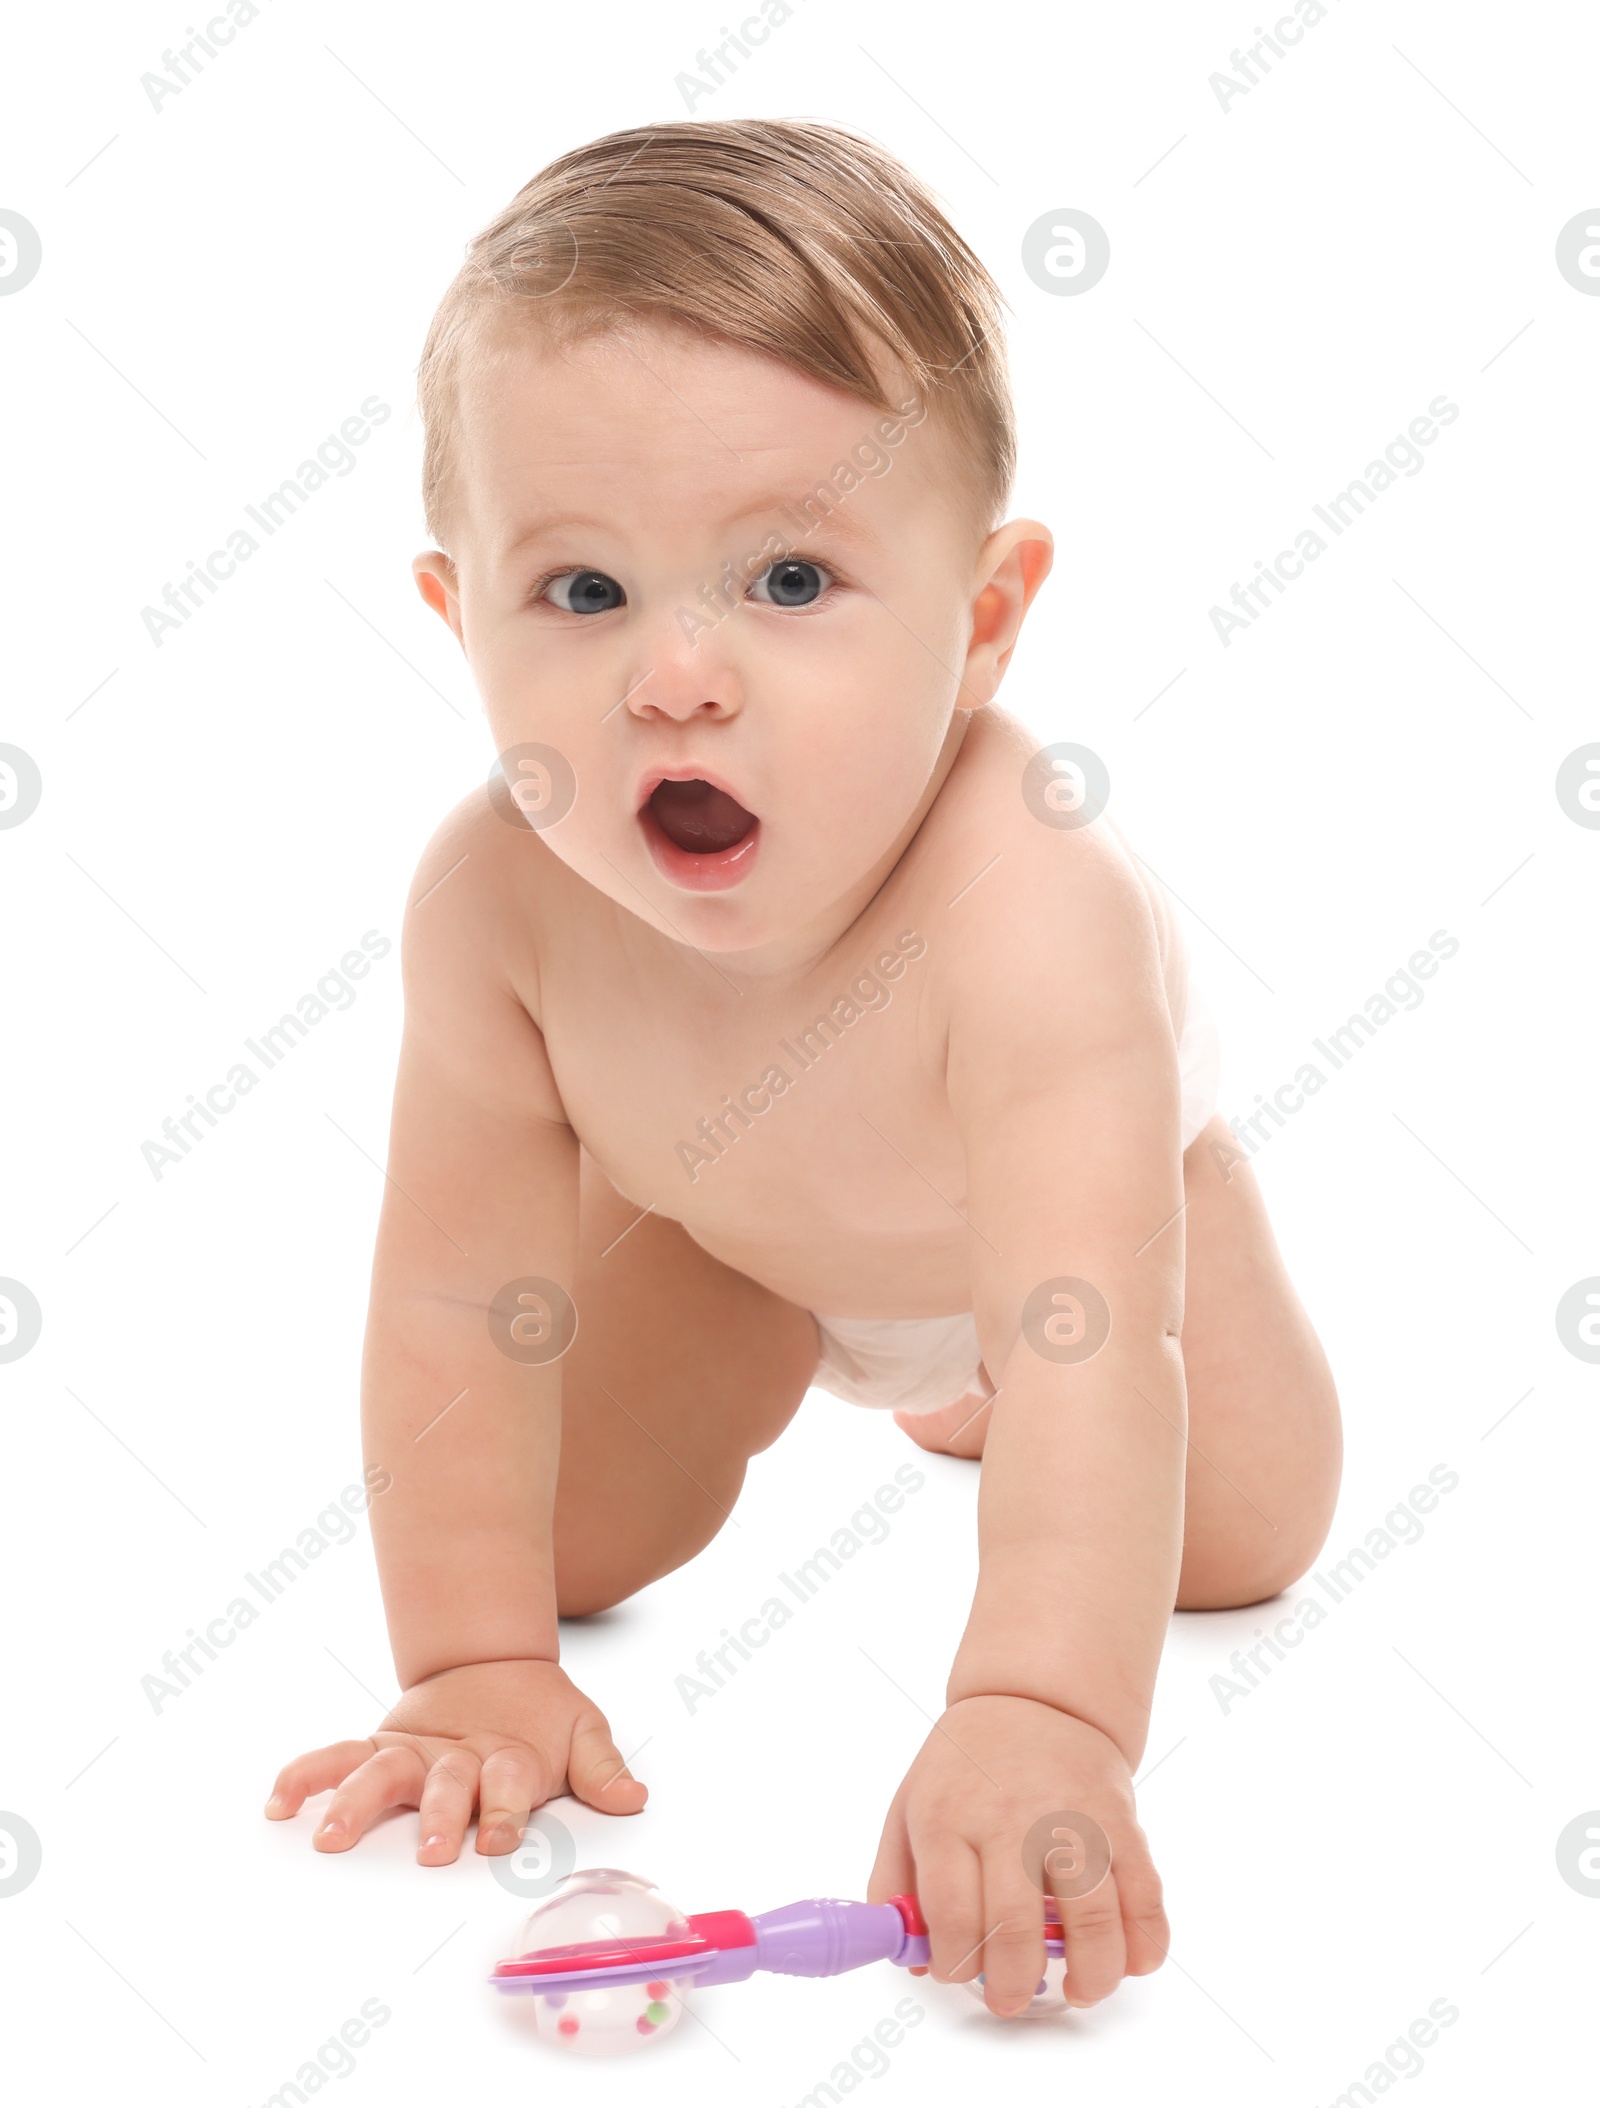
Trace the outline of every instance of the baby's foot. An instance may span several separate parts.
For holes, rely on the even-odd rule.
[[[931,1452],[976,1459],[982,1456],[993,1396],[973,1391],[938,1411],[918,1413],[895,1411],[894,1420],[918,1445]]]

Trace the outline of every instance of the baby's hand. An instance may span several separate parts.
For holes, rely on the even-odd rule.
[[[475,1808],[481,1808],[476,1849],[483,1855],[515,1851],[529,1812],[565,1789],[607,1815],[637,1813],[648,1791],[629,1774],[600,1711],[552,1661],[524,1660],[465,1665],[441,1672],[407,1691],[375,1735],[306,1753],[280,1772],[265,1811],[272,1820],[292,1817],[310,1794],[338,1787],[312,1842],[319,1851],[346,1851],[381,1814],[395,1806],[419,1806],[419,1863],[436,1866],[455,1861]]]
[[[891,1805],[868,1892],[873,1901],[914,1892],[929,1927],[932,1974],[940,1981],[965,1982],[983,1971],[988,2009],[1006,2018],[1025,2010],[1044,1971],[1042,1879],[1051,1881],[1064,1925],[1068,2003],[1086,2007],[1108,1996],[1125,1976],[1148,1973],[1159,1967],[1170,1941],[1159,1879],[1135,1816],[1131,1777],[1123,1754],[1101,1731],[1047,1704],[1015,1697],[979,1695],[950,1706],[925,1742]],[[1065,1811],[1088,1815],[1110,1842],[1111,1868],[1087,1894],[1072,1857],[1052,1850],[1046,1818]]]

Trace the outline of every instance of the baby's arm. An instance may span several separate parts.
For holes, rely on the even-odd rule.
[[[900,1791],[874,1877],[874,1896],[914,1879],[933,1934],[935,1971],[985,1972],[990,2005],[1004,2011],[1025,2003],[1042,1966],[1040,1858],[1023,1856],[1029,1829],[1066,1810],[1087,1815],[1110,1840],[1113,1874],[1088,1895],[1063,1882],[1070,1997],[1085,2004],[1159,1963],[1167,1937],[1158,1881],[1134,1813],[1131,1774],[1143,1748],[1162,1638],[1175,1597],[1182,1546],[1185,1394],[1181,1347],[1183,1231],[1176,1058],[1150,905],[1117,845],[1084,832],[1021,845],[1008,878],[964,929],[951,912],[947,1086],[966,1149],[975,1313],[985,1361],[998,1386],[985,1443],[979,1498],[980,1580],[947,1690],[947,1711]]]
[[[627,1776],[601,1714],[560,1672],[551,1526],[560,1442],[560,1362],[521,1364],[491,1338],[488,1307],[505,1285],[530,1276],[570,1286],[576,1256],[578,1143],[565,1119],[539,1031],[507,978],[508,945],[527,941],[526,861],[514,868],[507,850],[528,849],[475,800],[451,818],[422,859],[404,929],[406,1023],[394,1099],[388,1170],[372,1280],[362,1384],[365,1452],[380,1487],[370,1514],[401,1698],[377,1736],[303,1756],[280,1776],[268,1813],[291,1815],[308,1793],[339,1786],[315,1841],[323,1849],[345,1849],[389,1806],[420,1804],[424,1859],[453,1860],[480,1797],[479,1850],[512,1850],[527,1812],[565,1784],[611,1814],[636,1810],[645,1790]]]
[[[1031,959],[1020,945],[1008,976],[969,986],[970,1007],[952,1026],[949,1085],[967,1148],[975,1310],[984,1356],[998,1387],[979,1490],[980,1581],[952,1676],[951,1698],[992,1690],[1043,1700],[1092,1724],[1135,1764],[1143,1748],[1159,1654],[1176,1593],[1182,1546],[1186,1403],[1181,1344],[1184,1236],[1176,1054],[1145,896],[1118,871],[1114,850],[1092,856],[1067,943],[1046,912],[1032,934],[1057,956]],[[1044,1285],[1061,1279],[1087,1285],[1048,1293]]]

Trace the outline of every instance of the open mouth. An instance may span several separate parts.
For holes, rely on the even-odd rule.
[[[703,777],[657,780],[638,814],[657,866],[671,882],[690,890],[721,890],[738,882],[750,868],[758,844],[760,821],[729,792]]]

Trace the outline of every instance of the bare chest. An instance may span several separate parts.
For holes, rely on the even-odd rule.
[[[587,1151],[634,1203],[681,1222],[703,1247],[790,1298],[828,1311],[916,1315],[958,1306],[965,1292],[962,1152],[944,1091],[937,1031],[930,1026],[928,942],[914,928],[848,947],[801,988],[778,992],[723,976],[714,961],[694,959],[657,979],[594,956],[544,982],[541,1007],[547,1048],[567,1113]]]

